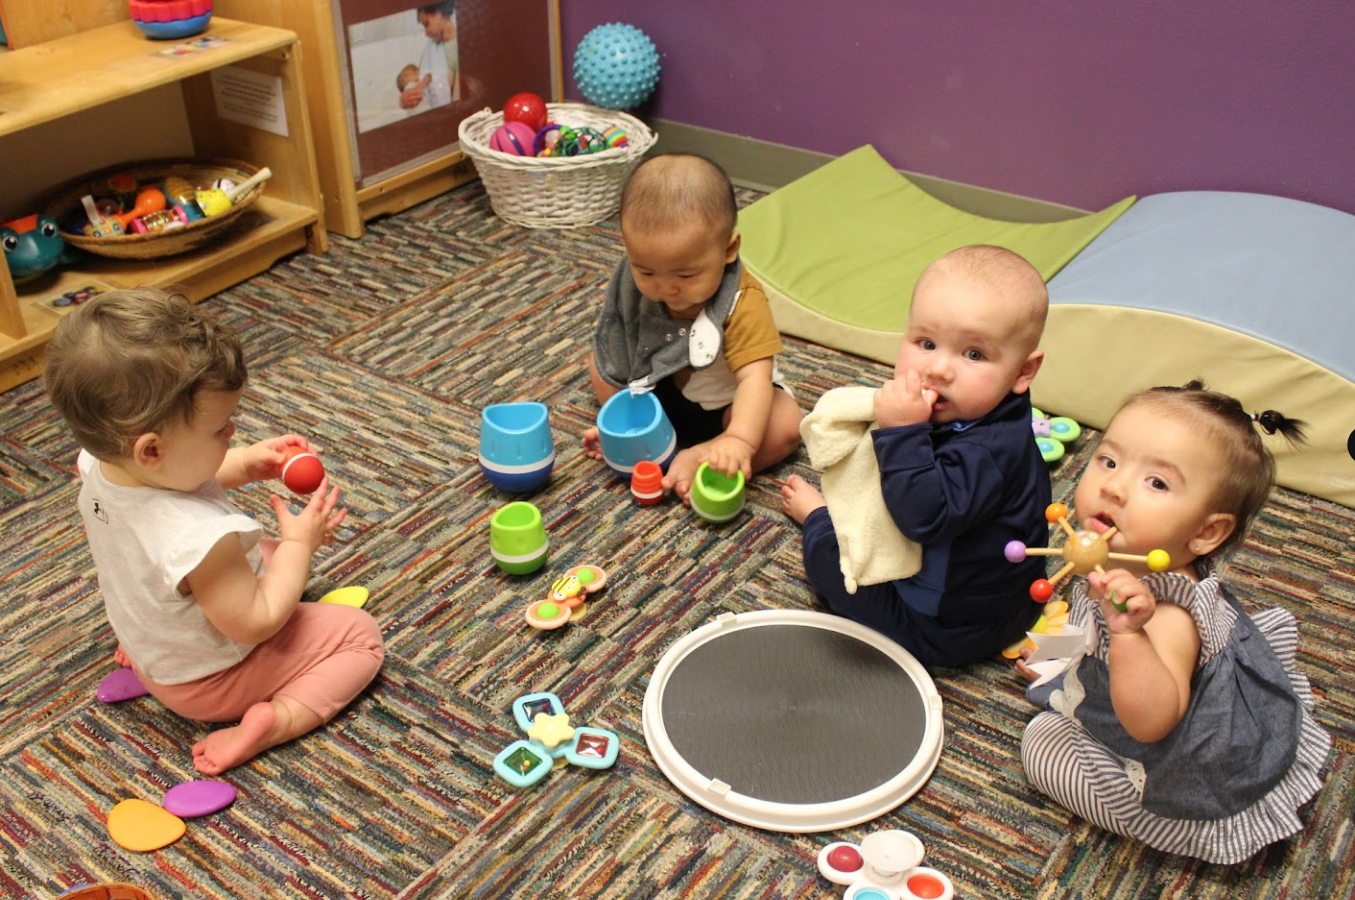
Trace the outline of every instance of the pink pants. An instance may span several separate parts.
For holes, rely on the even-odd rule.
[[[150,694],[171,710],[184,717],[207,722],[238,721],[252,705],[284,694],[310,709],[327,722],[342,709],[376,676],[384,657],[381,634],[375,620],[363,610],[336,604],[301,603],[281,630],[270,639],[256,646],[246,658],[233,667],[195,681],[165,686],[142,679]]]

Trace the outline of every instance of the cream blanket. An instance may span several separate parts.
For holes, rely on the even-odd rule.
[[[841,554],[840,565],[847,591],[855,594],[858,584],[871,585],[910,577],[920,570],[922,547],[904,536],[893,522],[884,503],[879,469],[872,442],[874,388],[851,386],[826,391],[801,424],[801,433],[813,467],[822,473],[822,489],[838,540]]]

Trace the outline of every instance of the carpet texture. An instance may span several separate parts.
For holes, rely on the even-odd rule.
[[[668,646],[723,611],[816,608],[803,576],[798,528],[779,512],[777,479],[810,472],[804,452],[752,481],[748,510],[729,526],[704,526],[676,502],[639,508],[622,482],[582,454],[578,436],[597,414],[583,365],[598,301],[621,247],[614,220],[580,231],[525,231],[495,219],[478,183],[373,225],[360,242],[336,237],[327,256],[298,255],[209,301],[245,337],[252,375],[239,418],[240,442],[290,429],[317,443],[351,513],[338,544],[318,557],[307,597],[344,585],[366,585],[386,642],[386,666],[372,687],[327,727],[226,774],[240,795],[228,810],[190,821],[183,839],[155,853],[130,853],[109,840],[106,813],[124,797],[159,801],[170,786],[194,778],[189,748],[205,731],[146,698],[105,706],[93,697],[114,650],[75,507],[74,445],[35,383],[0,394],[0,898],[48,898],[84,881],[131,881],[161,898],[635,898],[837,898],[842,891],[817,875],[815,855],[828,840],[859,840],[875,828],[902,827],[918,835],[963,898],[1258,898],[1355,896],[1355,690],[1350,639],[1355,607],[1355,510],[1280,490],[1228,570],[1250,607],[1281,604],[1301,619],[1300,665],[1317,689],[1317,717],[1334,735],[1333,769],[1303,835],[1231,868],[1171,858],[1098,830],[1037,795],[1022,775],[1017,746],[1031,712],[1016,676],[999,660],[933,674],[945,705],[945,747],[935,775],[915,797],[877,822],[824,836],[761,833],[713,816],[671,787],[645,749],[640,710],[650,674]],[[478,412],[485,404],[533,399],[549,406],[558,457],[551,483],[529,498],[541,508],[552,546],[548,568],[525,578],[499,573],[488,554],[488,517],[510,498],[484,481],[477,468]],[[528,791],[514,791],[491,771],[494,754],[518,736],[509,707],[517,696],[537,689],[558,692],[575,721],[615,730],[623,743],[617,766],[597,774],[569,766]],[[588,562],[607,568],[611,580],[582,621],[548,634],[527,629],[521,612],[567,566]],[[828,388],[882,381],[888,367],[791,338],[782,364],[805,410]],[[1090,454],[1090,437],[1055,468],[1055,494],[1065,499]],[[267,484],[238,491],[239,502],[268,525]]]

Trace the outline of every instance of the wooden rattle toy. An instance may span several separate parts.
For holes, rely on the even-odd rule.
[[[1003,550],[1008,562],[1019,563],[1028,556],[1062,556],[1066,563],[1050,579],[1038,579],[1031,584],[1030,593],[1033,600],[1044,603],[1052,597],[1055,585],[1071,573],[1084,576],[1094,571],[1104,575],[1103,565],[1109,560],[1115,560],[1145,563],[1151,571],[1162,572],[1170,567],[1170,555],[1162,549],[1152,550],[1147,556],[1110,552],[1108,541],[1118,530],[1113,526],[1099,534],[1089,530],[1077,531],[1069,523],[1069,517],[1074,514],[1062,503],[1053,503],[1048,506],[1045,513],[1047,521],[1058,524],[1068,536],[1062,548],[1029,548],[1019,541],[1010,541]],[[1127,604],[1114,603],[1113,595],[1112,602],[1120,611],[1125,611]]]

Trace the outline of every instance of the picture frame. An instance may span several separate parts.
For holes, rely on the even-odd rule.
[[[409,0],[338,0],[333,5],[335,35],[338,40],[355,181],[359,191],[458,150],[457,129],[464,117],[486,108],[501,108],[510,95],[532,91],[551,103],[562,98],[558,0],[444,0],[438,3],[416,3]]]

